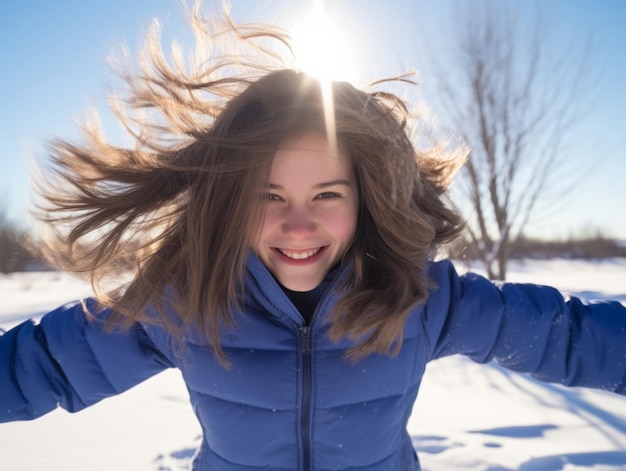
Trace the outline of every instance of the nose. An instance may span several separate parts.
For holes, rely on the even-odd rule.
[[[284,233],[297,240],[302,240],[309,237],[315,233],[317,226],[314,216],[310,208],[303,206],[291,206],[285,211],[284,220],[282,224],[282,230]]]

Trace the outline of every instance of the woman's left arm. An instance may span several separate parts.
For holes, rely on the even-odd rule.
[[[585,304],[576,298],[566,300],[556,289],[544,286],[511,283],[495,284],[476,274],[459,276],[449,262],[434,263],[430,274],[439,286],[431,295],[424,310],[423,320],[430,343],[431,359],[457,353],[466,355],[478,362],[494,361],[511,370],[529,373],[540,380],[572,386],[582,386],[603,389],[626,395],[626,308],[617,302],[601,302]]]

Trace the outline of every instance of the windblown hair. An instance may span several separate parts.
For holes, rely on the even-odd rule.
[[[81,144],[59,139],[51,144],[51,173],[38,187],[43,199],[38,216],[52,229],[43,248],[51,262],[62,269],[88,275],[101,305],[113,309],[112,325],[126,327],[135,322],[159,322],[179,339],[187,328],[198,328],[207,338],[221,362],[227,362],[220,346],[220,327],[233,325],[245,289],[244,276],[251,235],[260,225],[263,208],[257,195],[259,179],[267,178],[275,152],[283,141],[313,131],[327,133],[320,82],[290,67],[271,42],[290,52],[289,39],[285,31],[266,25],[235,25],[230,19],[206,21],[194,9],[190,22],[205,60],[188,67],[175,46],[173,65],[164,58],[158,34],[149,35],[138,72],[122,72],[127,94],[113,108],[134,142],[128,147],[111,145],[93,124],[85,126]],[[332,89],[335,122],[334,137],[353,161],[361,199],[356,237],[345,258],[352,261],[342,297],[330,315],[332,340],[347,337],[357,341],[348,356],[355,360],[374,352],[392,354],[400,348],[403,329],[411,307],[427,299],[430,287],[424,269],[435,248],[459,235],[461,224],[458,214],[445,203],[444,192],[464,156],[443,154],[440,148],[430,152],[417,152],[408,135],[409,112],[399,97],[380,91],[364,92],[345,82],[333,82]],[[106,292],[102,285],[129,276],[125,287]],[[147,305],[154,305],[158,314],[148,314]],[[167,311],[166,304],[178,314],[175,320]]]

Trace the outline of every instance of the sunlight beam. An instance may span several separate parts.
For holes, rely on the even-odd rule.
[[[323,101],[325,122],[328,139],[333,148],[337,147],[335,126],[334,103],[332,92],[332,81],[343,81],[354,82],[356,75],[354,44],[344,30],[335,24],[325,10],[323,0],[314,0],[311,11],[304,20],[296,24],[293,29],[293,45],[296,61],[296,67],[300,70],[309,74],[319,80]]]

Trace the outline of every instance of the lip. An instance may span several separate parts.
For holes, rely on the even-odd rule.
[[[275,247],[271,248],[273,253],[277,258],[280,262],[292,265],[299,266],[312,264],[318,261],[325,254],[328,249],[328,245],[324,246],[321,246],[317,252],[309,257],[301,259],[292,258],[284,254],[279,248]],[[298,250],[288,249],[281,249],[288,252],[305,253],[311,250],[317,250],[315,249]]]

